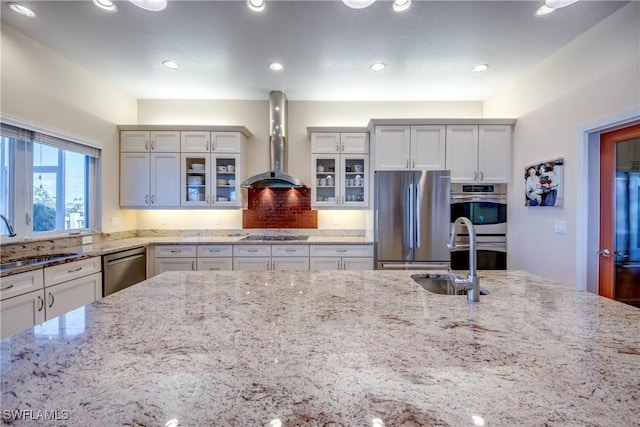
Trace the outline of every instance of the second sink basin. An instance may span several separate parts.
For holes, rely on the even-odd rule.
[[[410,276],[412,279],[426,290],[433,293],[444,295],[466,295],[467,291],[465,288],[456,286],[454,275],[446,274],[430,273],[428,274],[418,274]],[[486,295],[491,294],[489,290],[483,287],[480,287],[480,295]]]

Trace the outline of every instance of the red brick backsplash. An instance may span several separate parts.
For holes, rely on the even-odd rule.
[[[243,228],[302,228],[313,229],[317,228],[317,210],[311,210],[311,190],[307,188],[292,189],[282,188],[248,188],[248,209],[243,211]]]

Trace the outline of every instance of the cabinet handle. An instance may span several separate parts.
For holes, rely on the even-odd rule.
[[[152,205],[153,204],[155,203],[155,195],[151,195],[150,200]]]
[[[272,269],[271,266],[271,262],[269,261],[267,261],[267,270],[271,270]]]
[[[51,301],[49,305],[48,306],[50,309],[53,305],[55,300],[53,295],[50,291],[49,293],[50,299]]]
[[[81,271],[83,267],[77,267],[77,268],[70,270],[67,271],[67,273],[71,273]]]
[[[285,249],[285,252],[294,252],[297,250],[293,249]]]
[[[257,249],[247,249],[247,253],[248,252],[254,253],[258,251]]]
[[[409,169],[407,168],[409,168],[409,159],[406,159],[405,162],[405,168]]]
[[[145,150],[149,150],[149,141],[147,141],[149,140],[145,141]]]
[[[348,251],[345,249],[337,249],[336,252],[343,253]]]
[[[208,140],[206,143],[206,151],[210,151],[210,144]],[[211,149],[213,149],[212,147]]]
[[[483,181],[484,178],[483,171],[480,171],[480,181]]]
[[[2,289],[2,291],[10,289],[14,287],[14,284],[10,284],[12,285],[9,285],[5,287],[0,288],[1,291]]]
[[[346,270],[346,260],[343,260],[342,263],[342,270]]]
[[[210,248],[209,252],[212,253],[220,253],[220,250],[211,250]]]
[[[150,145],[151,147],[152,152],[154,149],[155,151],[155,145],[153,140],[152,140]]]
[[[474,173],[473,180],[476,181],[477,179],[477,171],[474,171]]]
[[[210,198],[208,194],[207,193],[206,199],[206,203],[209,204],[210,204],[210,200],[209,200]]]
[[[210,267],[209,270],[212,271],[219,271],[220,269],[221,268],[216,268]]]
[[[170,250],[171,253],[180,253],[183,251],[179,250]]]
[[[191,264],[192,271],[195,271],[196,270],[195,261],[196,260],[192,261],[192,266]]]
[[[341,268],[341,262],[339,259],[337,262],[337,269],[340,270]]]
[[[44,299],[40,296],[38,296],[38,298],[40,305],[37,311],[39,312],[43,310],[44,308]]]
[[[412,168],[415,168],[415,163],[416,165],[415,160],[415,159],[412,159]]]
[[[338,142],[336,145],[336,152],[339,152],[340,151]]]

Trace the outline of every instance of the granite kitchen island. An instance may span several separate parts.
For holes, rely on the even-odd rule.
[[[481,272],[481,284],[492,291],[478,303],[469,303],[464,296],[433,295],[416,284],[406,272],[372,271],[330,272],[167,272],[1,342],[3,423],[31,424],[30,417],[46,425],[139,425],[292,426],[340,425],[347,426],[454,425],[581,425],[640,425],[640,309],[517,272]]]

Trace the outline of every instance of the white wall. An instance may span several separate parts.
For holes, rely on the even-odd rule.
[[[311,181],[310,142],[305,128],[320,126],[347,126],[366,127],[372,118],[477,117],[482,116],[482,103],[477,101],[457,102],[428,101],[422,102],[346,102],[288,101],[288,108],[288,171],[307,184]],[[265,91],[265,99],[252,101],[236,100],[139,100],[138,105],[139,124],[189,124],[212,125],[244,125],[255,135],[248,143],[249,150],[246,177],[269,169],[269,126],[268,93]],[[218,229],[241,228],[242,218],[240,211],[208,211],[139,211],[138,222],[139,229],[152,229],[209,228]],[[370,216],[363,210],[319,210],[317,226],[321,229],[370,229]]]
[[[513,170],[513,183],[510,187],[509,232],[509,268],[524,269],[550,279],[573,284],[576,280],[576,192],[583,183],[577,181],[582,165],[578,163],[578,148],[583,139],[578,131],[581,126],[640,106],[640,3],[632,2],[572,42],[525,75],[484,102],[484,117],[518,117],[514,133]],[[558,156],[565,157],[565,194],[564,207],[538,208],[524,207],[524,165]],[[567,235],[553,233],[555,220],[567,220]]]
[[[112,178],[118,175],[119,167],[117,124],[137,122],[137,103],[135,99],[108,84],[6,25],[1,24],[1,98],[0,102],[1,114],[5,116],[102,146],[102,205],[103,231],[107,232],[129,230],[137,228],[136,212],[119,210],[118,182]],[[108,220],[112,215],[120,219],[119,227],[111,227]]]

